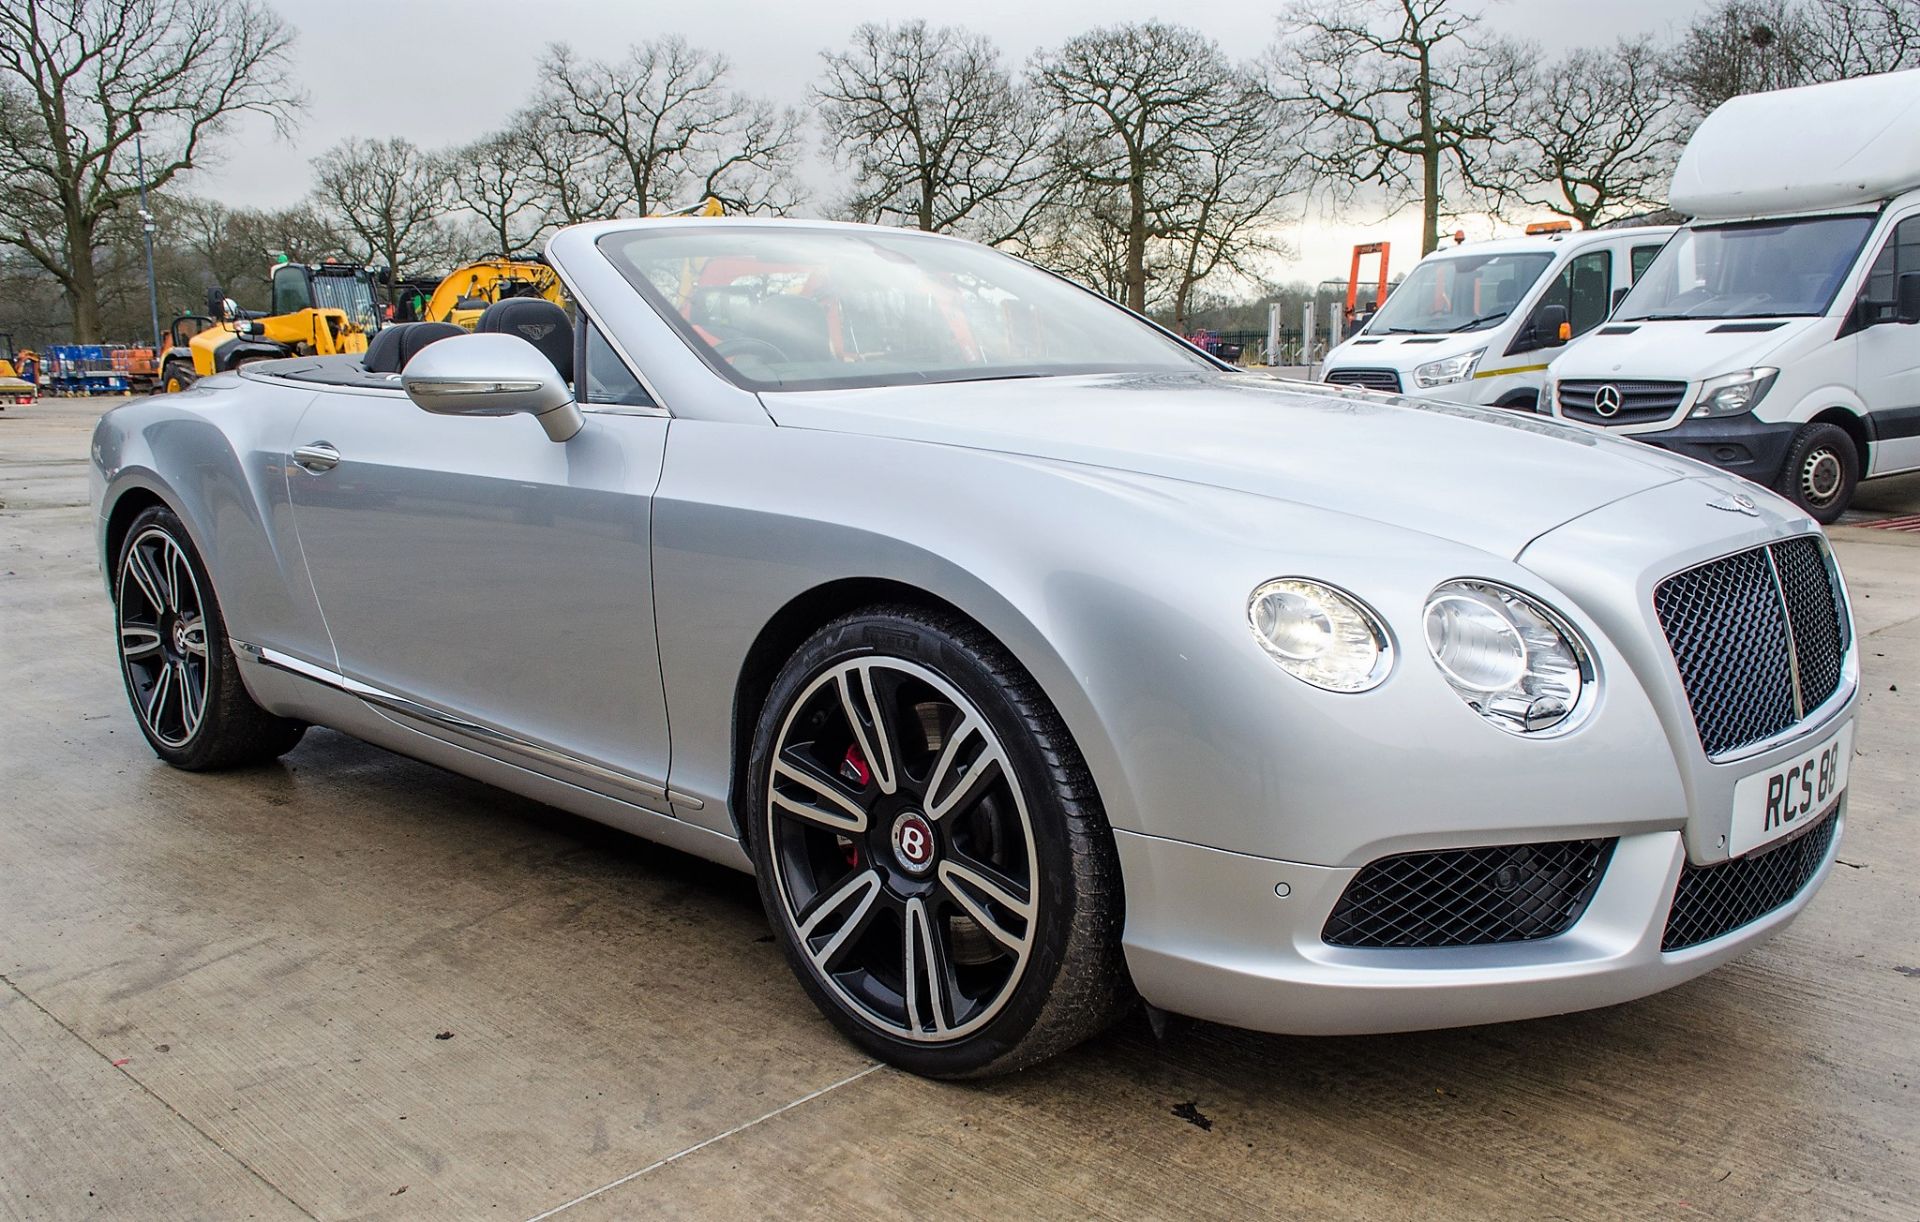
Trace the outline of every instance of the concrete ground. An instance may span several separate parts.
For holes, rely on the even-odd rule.
[[[938,1085],[870,1064],[817,1017],[776,953],[749,880],[321,730],[276,767],[192,777],[159,765],[136,732],[116,675],[108,607],[93,561],[83,459],[96,404],[58,402],[0,414],[0,1217],[673,1217],[1246,1217],[1920,1217],[1920,1094],[1914,1093],[1920,1000],[1920,539],[1882,531],[1836,531],[1864,635],[1867,691],[1843,863],[1796,926],[1731,966],[1656,998],[1597,1012],[1474,1030],[1360,1039],[1288,1039],[1198,1025],[1157,1044],[1139,1018],[1046,1067],[986,1085]],[[1874,491],[1885,511],[1920,511],[1920,480]]]

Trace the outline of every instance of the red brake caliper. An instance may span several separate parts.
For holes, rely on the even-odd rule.
[[[863,788],[869,784],[871,777],[870,768],[858,744],[853,742],[847,749],[840,768],[840,774],[846,780]],[[850,868],[859,866],[859,845],[851,840],[844,847],[847,864]]]

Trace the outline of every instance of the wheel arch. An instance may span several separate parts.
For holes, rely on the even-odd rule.
[[[105,515],[102,536],[103,569],[106,573],[110,594],[113,586],[113,570],[127,535],[137,517],[147,509],[158,506],[170,509],[178,516],[178,510],[162,495],[147,485],[135,483],[124,487],[111,502]]]
[[[1807,422],[1813,424],[1832,424],[1846,432],[1855,445],[1860,468],[1860,474],[1863,479],[1871,467],[1872,431],[1868,419],[1848,407],[1834,406],[1818,412]]]

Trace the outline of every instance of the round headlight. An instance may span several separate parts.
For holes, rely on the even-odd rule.
[[[1361,602],[1327,585],[1302,579],[1284,578],[1265,582],[1251,593],[1248,605],[1248,619],[1260,644],[1286,671],[1305,682],[1329,691],[1350,693],[1369,690],[1384,680],[1392,667],[1391,644],[1379,617]]]
[[[1564,617],[1517,591],[1486,581],[1454,581],[1435,589],[1425,608],[1425,635],[1428,648],[1446,680],[1469,706],[1502,729],[1521,734],[1545,732],[1568,724],[1595,683],[1590,651]]]

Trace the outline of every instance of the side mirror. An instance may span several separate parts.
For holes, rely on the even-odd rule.
[[[409,399],[426,412],[445,415],[496,417],[523,413],[533,415],[553,441],[564,443],[579,432],[585,423],[570,390],[552,363],[536,347],[517,336],[497,333],[452,336],[423,348],[406,364],[400,379]]]
[[[1535,343],[1541,347],[1554,347],[1564,345],[1571,338],[1568,309],[1564,306],[1553,304],[1541,305],[1535,312],[1532,322]]]
[[[1899,276],[1898,281],[1895,314],[1897,322],[1907,324],[1920,323],[1920,272],[1911,272]]]

